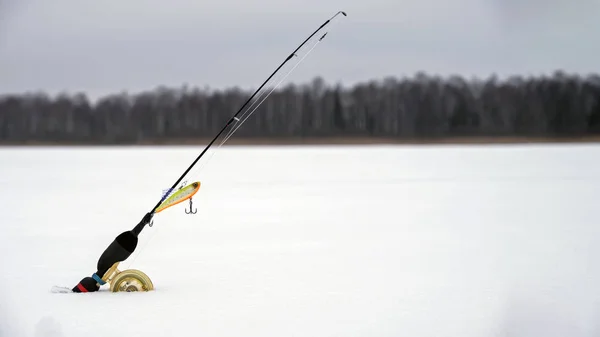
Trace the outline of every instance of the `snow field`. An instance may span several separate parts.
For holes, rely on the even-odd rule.
[[[51,285],[74,286],[80,279],[93,273],[100,254],[120,232],[131,229],[157,202],[163,189],[169,188],[203,147],[81,148],[0,148],[0,201],[3,207],[0,240],[0,337],[9,336],[237,336],[314,336],[421,336],[596,336],[600,334],[598,300],[600,295],[598,203],[600,199],[600,145],[506,146],[402,146],[222,147],[198,176],[203,185],[194,199],[197,215],[185,215],[186,202],[157,215],[154,226],[142,232],[137,252],[121,266],[143,270],[154,281],[156,292],[140,293],[50,294]]]

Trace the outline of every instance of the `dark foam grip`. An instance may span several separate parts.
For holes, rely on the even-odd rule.
[[[99,259],[97,265],[97,270],[96,274],[100,277],[103,277],[104,275],[113,264],[126,260],[134,251],[138,243],[138,237],[131,231],[126,231],[117,236],[113,242],[108,246]]]
[[[126,231],[117,236],[113,242],[108,246],[99,259],[97,265],[97,272],[91,277],[84,277],[72,290],[77,293],[94,292],[99,290],[100,286],[106,283],[101,279],[107,271],[116,263],[126,260],[134,251],[138,243],[138,236],[132,231]]]

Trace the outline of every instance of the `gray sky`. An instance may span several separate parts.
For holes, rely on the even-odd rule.
[[[255,0],[246,2],[238,0],[203,1],[199,0],[0,0],[0,92],[17,92],[43,90],[53,94],[62,91],[86,91],[91,97],[124,90],[135,92],[154,88],[159,85],[179,86],[186,82],[193,86],[220,88],[239,85],[245,88],[256,87],[303,38],[339,9],[349,13],[287,81],[305,82],[320,74],[329,82],[340,82],[346,85],[387,76],[411,75],[418,71],[443,75],[454,74],[483,77],[496,73],[500,75],[549,73],[558,68],[573,72],[586,73],[598,70],[600,55],[600,5],[594,0],[435,0]]]

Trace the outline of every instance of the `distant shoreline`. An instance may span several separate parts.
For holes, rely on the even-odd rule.
[[[301,138],[238,138],[232,137],[223,146],[271,146],[332,145],[482,145],[505,144],[549,144],[572,143],[600,143],[600,135],[596,136],[576,137],[518,137],[514,136],[500,137],[453,137],[434,139],[411,139],[391,138],[347,137]],[[207,145],[212,139],[192,139],[186,140],[145,141],[136,143],[97,143],[91,142],[87,143],[61,142],[0,142],[0,147],[124,147],[173,146],[198,146]],[[219,144],[218,140],[215,145]]]

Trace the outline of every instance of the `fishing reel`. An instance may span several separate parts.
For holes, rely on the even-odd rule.
[[[110,285],[109,288],[111,292],[145,292],[154,290],[154,286],[150,278],[142,271],[135,269],[128,269],[121,271],[118,268],[119,262],[117,262],[105,273],[105,282]]]

